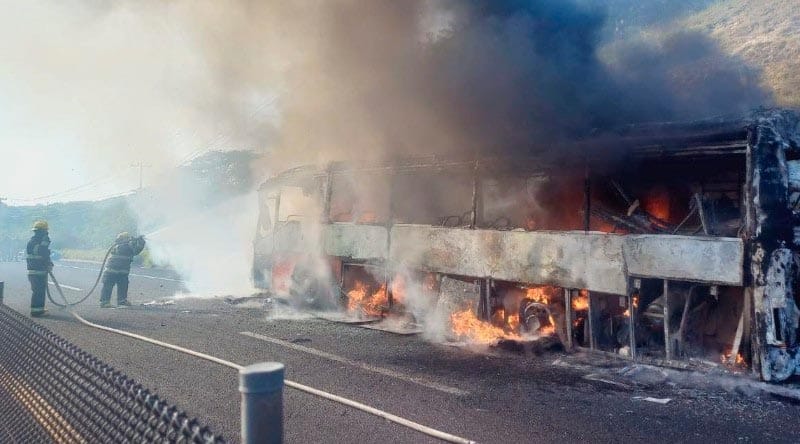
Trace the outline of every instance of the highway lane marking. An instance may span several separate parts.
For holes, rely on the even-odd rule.
[[[409,382],[445,393],[461,396],[469,395],[468,391],[427,380],[388,369],[374,366],[322,351],[274,338],[251,332],[239,332],[243,335],[246,336],[314,355],[322,358],[356,367],[371,372]]]
[[[285,386],[335,402],[379,417],[435,438],[452,443],[463,444],[478,444],[474,441],[438,430],[353,400],[286,379],[284,379]],[[75,317],[80,322],[90,327],[121,335],[187,354],[235,369],[241,372],[245,367],[241,365],[189,349],[126,331],[105,326],[88,321],[75,312],[68,309],[69,313]]]
[[[176,279],[159,277],[152,276],[139,274],[131,273],[130,276],[141,277],[151,279],[168,281],[173,282],[180,282],[178,283],[184,282],[184,281],[180,279]]]
[[[83,291],[83,289],[67,285],[63,284],[59,284],[60,286],[61,287],[69,290],[78,291]],[[55,283],[51,281],[49,281],[47,282],[51,285],[55,285]]]
[[[130,276],[141,277],[151,279],[182,283],[184,281],[180,279],[176,279],[160,277],[145,275],[141,274],[131,273]],[[59,264],[58,267],[70,268],[75,269],[94,271],[99,272],[99,270],[90,268],[72,266],[68,265]]]

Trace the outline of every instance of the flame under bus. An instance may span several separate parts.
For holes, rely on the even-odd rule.
[[[420,322],[444,311],[449,335],[483,341],[551,336],[568,349],[583,348],[627,357],[683,365],[690,361],[721,361],[730,366],[750,367],[766,380],[784,380],[797,373],[798,315],[796,292],[797,256],[795,207],[800,199],[800,152],[797,115],[776,110],[745,119],[626,127],[612,137],[578,143],[585,156],[556,158],[459,160],[420,158],[375,165],[330,164],[324,168],[307,167],[290,170],[266,181],[260,188],[260,218],[256,237],[253,275],[257,285],[317,309],[337,308],[352,318],[408,317]]]

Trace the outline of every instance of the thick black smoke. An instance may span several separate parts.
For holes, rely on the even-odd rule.
[[[756,106],[770,104],[770,96],[759,87],[759,73],[732,57],[724,54],[712,40],[698,33],[686,33],[669,36],[656,42],[614,47],[601,59],[601,34],[606,18],[601,10],[581,7],[571,1],[522,0],[506,2],[481,0],[467,3],[455,2],[453,8],[460,8],[460,13],[448,35],[432,43],[427,57],[436,105],[441,113],[455,120],[455,126],[468,133],[474,149],[487,154],[518,154],[547,149],[549,144],[568,141],[624,124],[651,121],[695,119],[723,114],[744,113]]]
[[[540,148],[542,142],[550,142],[585,132],[589,128],[613,124],[608,105],[619,95],[616,86],[597,57],[604,17],[598,11],[583,9],[569,2],[535,1],[494,2],[477,0],[466,7],[461,20],[455,24],[450,35],[435,42],[431,50],[431,70],[444,105],[442,111],[459,110],[454,116],[459,127],[470,133],[469,140],[475,143],[475,149],[488,153],[519,152]]]
[[[330,160],[377,159],[438,153],[467,156],[482,155],[518,155],[563,149],[576,139],[603,132],[618,125],[648,121],[683,120],[745,112],[758,105],[770,105],[770,97],[759,88],[759,73],[724,52],[708,37],[694,32],[631,43],[608,44],[608,21],[605,9],[585,0],[369,0],[340,0],[320,2],[235,2],[223,8],[209,2],[203,15],[187,5],[202,52],[219,80],[216,109],[236,113],[242,97],[264,89],[276,94],[275,104],[280,122],[265,143],[275,155],[271,165],[276,168]]]

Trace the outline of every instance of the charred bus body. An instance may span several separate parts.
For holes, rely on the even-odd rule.
[[[320,309],[337,308],[355,315],[373,317],[404,315],[424,319],[427,312],[450,310],[449,320],[456,324],[462,315],[472,316],[490,328],[489,335],[550,334],[568,348],[581,348],[670,363],[710,360],[751,368],[767,381],[780,381],[800,373],[797,282],[800,184],[800,121],[793,111],[764,111],[744,119],[629,127],[602,141],[582,141],[581,145],[616,145],[613,162],[596,161],[591,154],[608,152],[586,148],[581,159],[461,159],[421,158],[364,166],[335,163],[322,168],[304,167],[285,172],[266,181],[260,188],[260,213],[252,274],[257,285],[304,305]]]

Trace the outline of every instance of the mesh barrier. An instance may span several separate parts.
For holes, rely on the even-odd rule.
[[[135,443],[224,443],[224,440],[175,407],[168,404],[129,378],[40,325],[4,305],[0,305],[0,443],[72,442]]]

